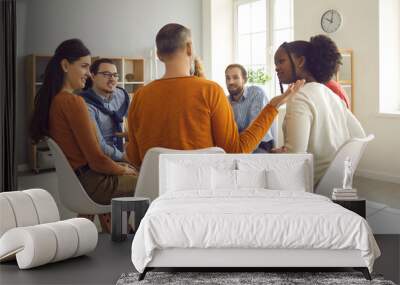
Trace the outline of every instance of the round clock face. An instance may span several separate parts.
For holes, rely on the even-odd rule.
[[[332,9],[327,11],[322,15],[321,20],[321,26],[324,31],[328,33],[332,33],[338,30],[340,27],[342,23],[342,18],[339,12],[335,10]]]

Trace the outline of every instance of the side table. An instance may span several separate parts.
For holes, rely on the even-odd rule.
[[[150,199],[142,197],[120,197],[118,198],[113,198],[111,202],[112,209],[111,214],[112,223],[111,226],[111,237],[112,241],[122,241],[126,239],[127,235],[128,211],[133,211],[135,214],[135,228],[137,229],[148,208],[150,204]]]
[[[353,200],[332,200],[333,202],[338,204],[345,208],[358,214],[365,219],[366,217],[366,200],[364,199],[357,199]]]

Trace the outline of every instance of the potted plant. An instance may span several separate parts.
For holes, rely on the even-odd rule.
[[[248,71],[248,81],[250,84],[257,85],[265,86],[266,82],[270,81],[271,79],[271,77],[267,74],[265,73],[263,69],[262,70],[261,68],[256,70],[250,69]]]

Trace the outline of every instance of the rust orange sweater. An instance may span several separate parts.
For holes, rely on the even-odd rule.
[[[73,169],[76,169],[84,165],[88,164],[90,168],[96,172],[113,175],[119,175],[124,173],[124,168],[114,162],[102,152],[97,139],[95,126],[91,121],[87,107],[82,97],[66,92],[61,92],[54,97],[51,105],[49,115],[49,129],[50,135],[57,143],[63,151]]]
[[[140,166],[146,152],[149,148],[158,147],[187,150],[217,146],[222,148],[229,153],[249,153],[256,147],[271,125],[278,112],[273,106],[266,106],[259,115],[246,130],[239,134],[231,107],[222,89],[217,83],[199,77],[180,77],[156,80],[143,87],[136,92],[130,107],[128,115],[129,135],[129,141],[126,152],[129,160],[136,166]]]

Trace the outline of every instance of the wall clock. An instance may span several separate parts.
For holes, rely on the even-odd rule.
[[[337,10],[331,9],[323,13],[322,17],[321,18],[321,28],[327,33],[331,33],[335,32],[341,27],[342,21],[342,16]]]

